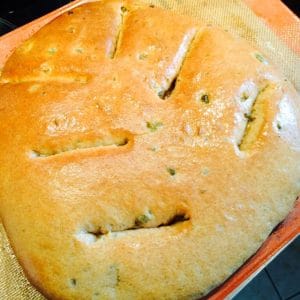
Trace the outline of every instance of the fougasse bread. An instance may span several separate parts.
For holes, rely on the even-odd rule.
[[[152,6],[143,6],[130,1],[102,1],[82,5],[61,15],[19,46],[7,61],[2,71],[0,89],[0,214],[12,247],[30,282],[49,299],[196,299],[206,294],[225,280],[257,250],[273,229],[292,209],[300,190],[300,103],[298,94],[289,82],[274,69],[266,57],[247,43],[223,30]]]

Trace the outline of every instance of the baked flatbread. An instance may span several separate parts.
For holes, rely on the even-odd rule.
[[[200,297],[224,281],[256,251],[272,230],[290,211],[300,190],[300,102],[297,93],[290,83],[281,76],[263,54],[243,41],[218,28],[209,26],[155,7],[140,6],[130,1],[102,1],[82,5],[62,15],[47,25],[16,49],[5,65],[0,80],[0,215],[13,248],[31,283],[50,299],[188,299]]]

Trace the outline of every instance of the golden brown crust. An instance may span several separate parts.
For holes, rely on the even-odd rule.
[[[61,16],[42,29],[17,49],[5,65],[0,81],[0,215],[16,254],[33,284],[52,299],[178,299],[199,297],[223,281],[256,251],[277,223],[287,215],[300,191],[300,114],[299,97],[291,85],[282,79],[260,52],[218,28],[204,26],[186,17],[180,17],[156,8],[137,6],[128,1],[104,1],[83,5]]]

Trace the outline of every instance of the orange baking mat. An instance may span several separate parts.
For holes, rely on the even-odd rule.
[[[300,199],[298,199],[294,209],[285,220],[278,226],[264,243],[257,253],[248,260],[244,265],[219,287],[210,293],[206,298],[213,299],[220,299],[229,298],[235,294],[272,259],[300,233]],[[300,21],[280,0],[243,0],[254,11],[257,16],[261,17],[270,28],[296,53],[300,56]],[[15,47],[19,43],[52,19],[64,11],[78,4],[80,0],[71,3],[51,13],[20,28],[4,36],[0,37],[0,66],[3,64],[11,52]]]
[[[279,0],[244,0],[245,3],[254,11],[256,15],[264,19],[267,24],[294,52],[300,55],[300,19],[287,7]],[[298,0],[299,4],[300,6],[300,0]]]

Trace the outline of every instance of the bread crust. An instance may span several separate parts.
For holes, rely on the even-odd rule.
[[[292,85],[281,76],[263,54],[245,42],[216,27],[207,26],[187,17],[157,8],[142,6],[131,1],[102,1],[82,5],[58,17],[17,48],[5,65],[0,80],[0,215],[15,253],[32,284],[50,299],[192,299],[204,295],[227,278],[256,251],[271,231],[291,210],[300,191],[300,99]]]

